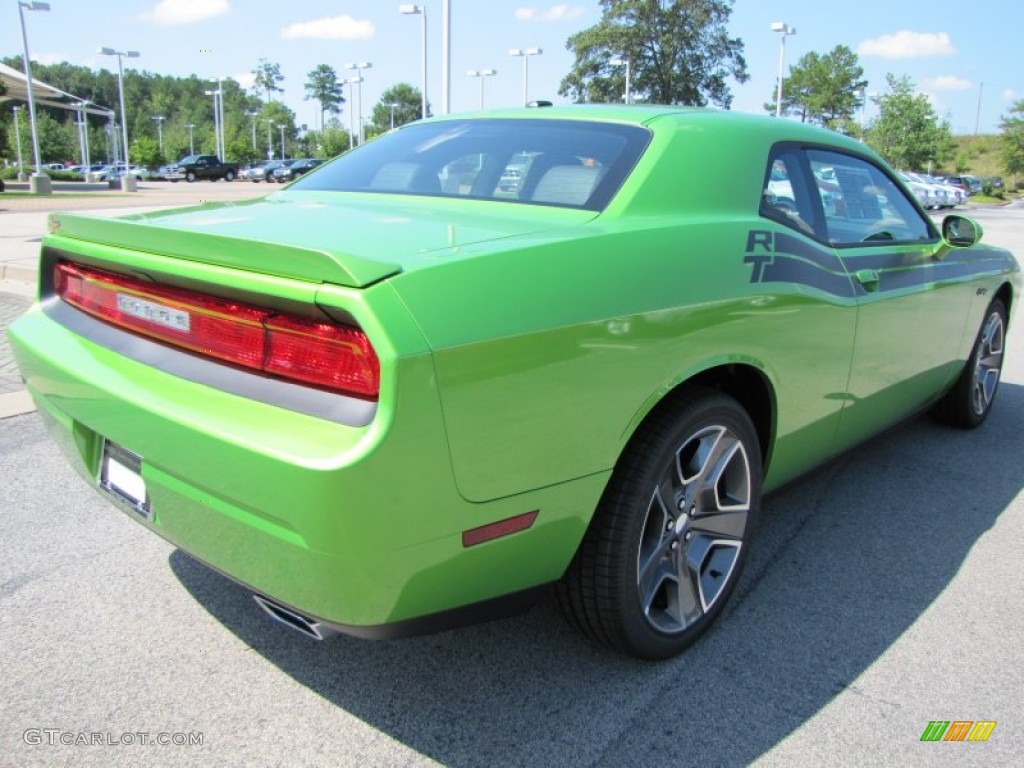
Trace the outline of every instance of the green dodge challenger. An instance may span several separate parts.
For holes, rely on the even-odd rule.
[[[841,135],[784,120],[684,108],[595,106],[521,109],[431,119],[404,127],[354,150],[265,198],[108,219],[56,214],[42,245],[38,301],[9,331],[27,386],[58,442],[84,477],[137,521],[249,589],[269,615],[315,638],[339,631],[371,638],[435,631],[524,609],[552,585],[568,620],[596,640],[642,658],[664,658],[680,652],[710,625],[737,583],[754,537],[762,495],[906,417],[927,408],[955,427],[978,427],[990,412],[999,382],[1007,325],[1022,283],[1012,254],[980,243],[981,228],[969,218],[950,214],[938,230],[889,168],[870,149]]]

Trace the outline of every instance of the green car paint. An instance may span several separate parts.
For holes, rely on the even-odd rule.
[[[454,171],[441,195],[320,188],[335,164],[325,165],[267,198],[105,220],[57,215],[44,242],[39,303],[9,330],[29,391],[78,470],[95,485],[105,439],[139,455],[153,518],[142,521],[169,541],[258,592],[305,614],[357,633],[388,634],[386,628],[557,582],[574,556],[619,458],[657,404],[692,382],[727,386],[752,412],[766,456],[765,490],[773,488],[936,400],[959,376],[992,297],[1012,308],[1021,283],[1017,264],[1005,250],[980,245],[954,249],[934,233],[921,242],[871,242],[844,249],[765,215],[761,207],[772,148],[788,143],[827,148],[881,167],[881,161],[856,141],[803,125],[705,110],[647,107],[593,107],[514,110],[429,120],[396,133],[430,129],[447,140],[468,124],[498,120],[570,130],[610,124],[643,136],[643,146],[604,205],[532,204],[468,193]],[[54,296],[50,271],[62,259],[186,289],[301,313],[323,313],[361,327],[380,358],[380,394],[363,419],[335,418],[232,391],[164,366],[160,344],[136,356]],[[529,528],[466,547],[465,531],[537,511]],[[351,153],[386,151],[387,136]]]

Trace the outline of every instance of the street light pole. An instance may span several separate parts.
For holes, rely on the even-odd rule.
[[[281,155],[281,159],[284,160],[286,156],[285,139],[285,127],[284,123],[279,125],[280,137]]]
[[[268,160],[273,160],[272,129],[275,124],[275,120],[270,120],[266,120],[267,126]]]
[[[422,118],[426,118],[428,114],[427,83],[427,20],[426,7],[421,5],[403,4],[398,8],[402,14],[421,16],[422,57],[421,114]]]
[[[190,149],[189,154],[194,156],[193,130],[196,126],[190,123],[185,126],[188,130],[189,134],[189,143]]]
[[[80,148],[80,162],[83,167],[87,169],[88,163],[84,135],[84,102],[77,102],[75,105],[76,109],[75,116],[75,122]]]
[[[158,130],[158,144],[161,155],[163,152],[162,127],[162,123],[166,118],[162,115],[158,115],[156,116],[152,116],[151,119],[157,122]]]
[[[446,115],[450,113],[451,69],[451,13],[450,0],[443,0],[442,9],[442,114]]]
[[[48,12],[51,8],[47,2],[23,2],[19,0],[18,4],[24,50],[24,67],[27,84],[27,90],[30,120],[30,127],[35,164],[35,170],[30,179],[30,191],[39,194],[50,194],[52,190],[49,176],[42,172],[41,155],[39,145],[35,110],[30,58],[24,14],[24,10]]]
[[[227,163],[227,141],[224,123],[224,93],[223,78],[217,78],[217,119],[220,126],[220,151],[219,155],[221,163]]]
[[[245,113],[251,117],[252,141],[252,147],[254,151],[256,148],[256,117],[259,113],[255,110],[247,110]]]
[[[348,78],[345,82],[349,85],[349,98],[350,102],[349,117],[349,139],[350,151],[355,145],[355,111],[351,108],[351,103],[354,99],[353,94],[356,84],[361,83],[364,78],[357,76],[352,78]]]
[[[522,57],[524,65],[523,70],[523,105],[529,104],[528,91],[528,66],[529,56],[542,55],[543,49],[536,47],[523,49],[515,48],[509,50],[510,55],[516,57]]]
[[[357,89],[357,117],[359,122],[358,129],[358,144],[363,144],[365,140],[365,134],[362,120],[361,85],[364,79],[362,76],[362,71],[373,67],[371,62],[346,63],[345,68],[351,70],[356,70],[359,76],[355,81]]]
[[[478,77],[480,85],[479,90],[479,107],[482,111],[484,108],[484,86],[485,78],[489,76],[494,76],[497,74],[497,70],[488,68],[489,69],[471,70],[467,70],[467,75],[471,77]]]
[[[401,106],[401,104],[396,102],[391,102],[384,105],[389,108],[390,118],[390,130],[394,130],[395,126],[394,119],[394,112],[397,107]]]
[[[771,31],[780,33],[780,49],[777,86],[776,118],[781,116],[782,98],[783,83],[784,77],[783,70],[784,62],[786,37],[796,33],[796,29],[783,22],[773,22],[770,27]]]
[[[624,103],[629,105],[631,102],[631,60],[627,57],[616,57],[618,58],[611,59],[609,63],[615,66],[620,66],[625,65],[625,80]]]
[[[119,90],[121,113],[125,173],[121,175],[121,186],[124,191],[136,191],[136,177],[127,171],[129,164],[129,155],[127,129],[127,118],[124,99],[123,70],[123,57],[134,58],[140,55],[138,51],[119,51],[106,47],[101,47],[98,52],[103,55],[113,55],[118,57],[119,79]]]
[[[218,101],[218,92],[215,90],[205,90],[203,94],[213,97],[213,114],[214,122],[215,144],[215,154],[220,156],[220,141],[219,114],[217,99]]]
[[[87,107],[91,102],[87,99],[79,103],[81,108],[82,128],[82,133],[84,141],[84,158],[83,165],[85,166],[84,179],[88,181],[87,175],[90,171],[91,165],[91,157],[88,130],[88,123],[87,119],[88,111]]]
[[[13,106],[15,133],[19,173],[18,181],[26,181],[23,164],[21,141],[20,135],[19,116],[19,112],[25,107],[17,106]]]

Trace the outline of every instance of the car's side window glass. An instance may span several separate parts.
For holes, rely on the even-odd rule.
[[[815,218],[812,200],[806,189],[801,168],[801,150],[794,148],[783,148],[773,153],[770,159],[763,183],[760,214],[811,236],[816,236],[814,225]]]
[[[811,169],[822,201],[825,217],[825,227],[830,244],[840,247],[891,242],[913,242],[930,241],[935,238],[934,228],[920,213],[900,187],[878,167],[862,159],[830,151],[813,149],[808,151]]]

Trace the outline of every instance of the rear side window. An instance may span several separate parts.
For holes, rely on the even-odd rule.
[[[325,190],[470,198],[598,210],[603,209],[618,190],[649,142],[650,132],[639,126],[589,121],[541,119],[477,119],[417,123],[385,135],[300,178],[290,190]]]
[[[832,150],[785,144],[773,149],[765,176],[760,209],[760,214],[837,248],[890,242],[899,243],[933,242],[938,236],[930,220],[920,212],[898,183],[881,168],[864,159]]]
[[[876,166],[859,158],[832,151],[813,149],[808,151],[811,171],[823,205],[825,226],[828,242],[839,247],[875,243],[932,241],[935,237],[934,229],[927,218],[923,216],[893,179]]]

